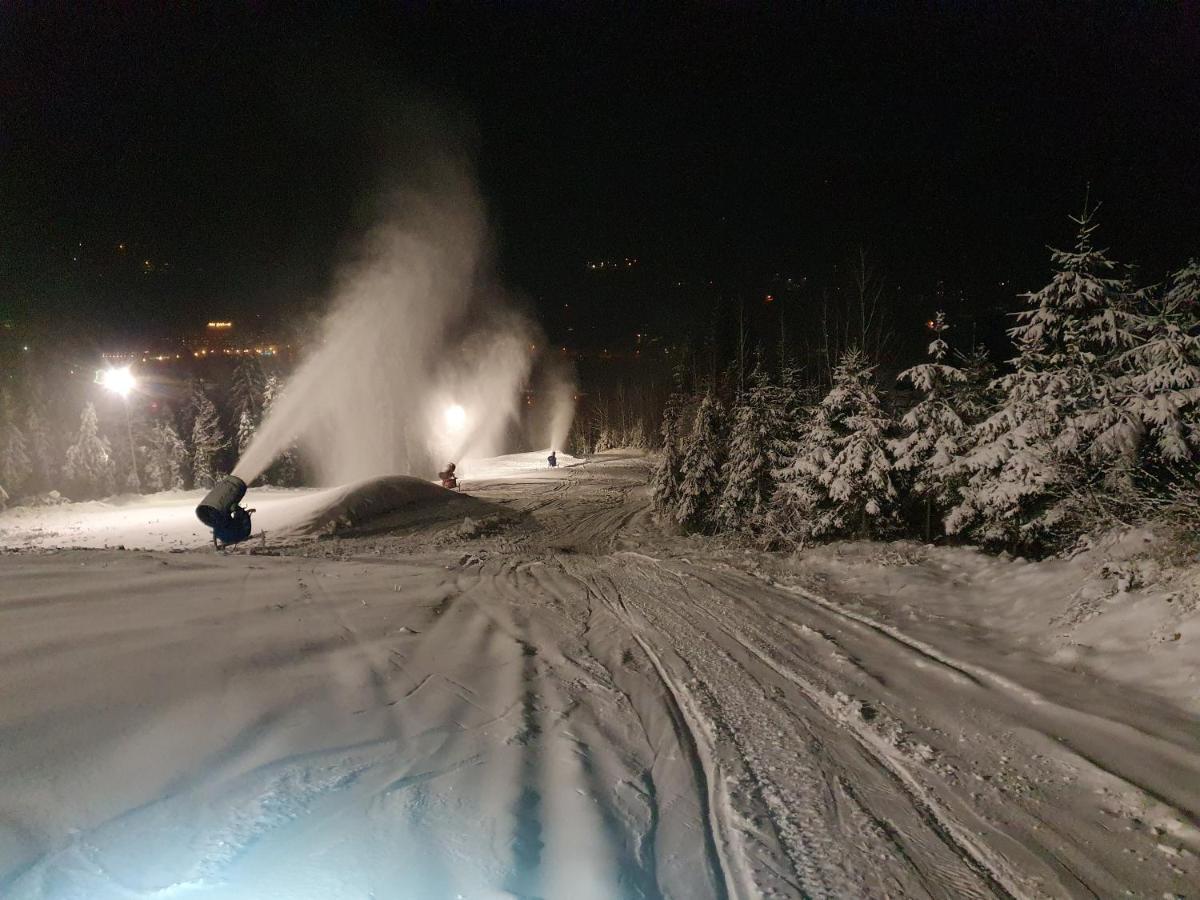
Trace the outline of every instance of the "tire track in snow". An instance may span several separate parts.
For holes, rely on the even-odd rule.
[[[957,856],[980,877],[997,896],[1008,898],[1020,893],[1021,889],[998,859],[975,841],[967,829],[961,826],[922,785],[905,764],[902,756],[860,717],[847,716],[845,707],[837,698],[791,669],[777,662],[765,648],[777,643],[761,636],[756,640],[748,639],[741,630],[728,627],[722,619],[705,610],[714,626],[773,672],[798,687],[814,706],[820,709],[831,719],[844,725],[879,767],[892,775],[897,788],[903,792],[926,825]],[[743,628],[757,631],[752,620],[744,623]],[[692,575],[702,581],[701,575]]]
[[[844,821],[826,834],[818,823],[829,818],[833,811],[821,798],[829,792],[824,780],[838,776],[822,775],[801,757],[793,758],[784,789],[763,766],[773,765],[753,758],[764,751],[762,729],[747,720],[746,727],[736,727],[734,742],[750,742],[743,755],[767,800],[781,788],[790,801],[772,805],[772,815],[778,823],[780,833],[794,849],[790,854],[805,895],[843,895],[864,889],[851,887],[845,871],[833,861],[843,854],[845,846],[857,843],[870,847],[870,837],[843,833],[836,841],[827,839],[849,825]],[[713,652],[701,652],[710,631],[732,637],[721,616],[705,610],[704,600],[687,590],[679,574],[656,561],[651,564],[636,554],[622,554],[633,568],[622,579],[631,578],[627,600],[637,595],[639,613],[653,623],[671,610],[670,616],[642,632],[677,644],[686,637],[686,653],[691,661],[721,660],[726,653],[716,644]],[[863,746],[857,737],[851,737],[857,754],[862,754],[880,774],[891,793],[908,797],[910,826],[926,832],[930,838],[917,838],[918,846],[931,840],[944,846],[961,867],[956,871],[937,871],[937,883],[958,885],[955,895],[1007,896],[1009,891],[993,878],[989,867],[952,835],[956,826],[947,828],[943,819],[930,814],[930,806],[918,795],[902,789],[903,777],[877,757],[874,747]],[[840,766],[837,733],[843,731],[844,710],[814,702],[811,712],[795,720],[796,711],[779,705],[772,698],[767,681],[760,684],[763,700],[742,699],[742,704],[766,709],[766,721],[773,717],[794,722],[787,730],[807,727],[802,720],[814,713],[833,724],[835,736],[827,736],[814,746],[826,748],[835,770]],[[725,676],[705,677],[709,686],[739,681],[738,674]],[[734,708],[722,701],[717,715],[732,713]],[[909,887],[930,882],[925,871]],[[920,865],[939,867],[934,856]],[[808,780],[807,795],[794,793]],[[673,612],[676,606],[690,612],[690,617]],[[699,628],[698,613],[711,624]],[[736,641],[736,645],[745,647],[746,641]],[[771,675],[781,674],[772,666]]]
[[[748,732],[729,720],[717,695],[720,685],[696,665],[710,660],[709,655],[700,653],[703,636],[683,619],[674,619],[669,628],[656,621],[644,602],[634,611],[629,601],[637,589],[631,584],[618,585],[610,572],[586,573],[573,561],[567,567],[610,605],[625,622],[633,638],[652,662],[669,695],[698,766],[698,779],[705,788],[707,818],[714,850],[730,896],[743,897],[777,893],[808,896],[849,896],[851,892],[838,867],[828,865],[835,855],[815,846],[813,836],[791,829],[800,846],[790,847],[786,836],[792,816],[774,795],[770,782],[761,778],[747,758],[743,747]],[[665,593],[659,593],[655,613],[665,613]],[[740,714],[754,717],[761,711],[743,705]],[[691,636],[685,650],[675,651],[685,633]],[[673,667],[682,667],[682,677],[673,673]],[[670,665],[663,655],[671,653]]]

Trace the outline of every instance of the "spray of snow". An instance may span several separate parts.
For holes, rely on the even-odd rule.
[[[554,449],[561,449],[565,447],[576,409],[576,385],[573,377],[561,377],[553,375],[547,380],[546,395],[548,401],[549,415],[548,429],[549,441],[548,446]]]
[[[533,392],[530,404],[525,411],[525,445],[562,452],[566,449],[569,432],[575,415],[578,389],[574,367],[567,359],[552,351],[540,357],[531,381]]]
[[[369,233],[356,260],[341,275],[320,344],[288,383],[233,472],[249,483],[281,453],[298,442],[322,483],[343,483],[383,474],[431,474],[439,463],[468,456],[492,456],[509,448],[538,341],[535,327],[486,276],[486,222],[472,180],[460,165],[437,165],[429,187],[399,190],[390,198],[386,219]]]

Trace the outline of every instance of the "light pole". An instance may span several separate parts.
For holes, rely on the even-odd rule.
[[[137,465],[135,444],[132,429],[129,395],[138,383],[129,366],[119,368],[109,368],[98,373],[97,381],[105,388],[121,396],[125,410],[130,453],[131,473],[130,485],[134,491],[140,493],[141,488]]]

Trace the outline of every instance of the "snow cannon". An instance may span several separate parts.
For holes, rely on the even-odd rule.
[[[212,529],[214,545],[217,549],[246,540],[251,534],[251,515],[255,510],[242,508],[239,504],[246,494],[247,486],[243,480],[233,475],[229,475],[218,480],[196,509],[197,517],[203,524]]]

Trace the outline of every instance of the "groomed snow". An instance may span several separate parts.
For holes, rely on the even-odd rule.
[[[460,479],[471,481],[520,478],[525,478],[536,475],[541,476],[554,473],[549,469],[548,462],[549,450],[506,455],[490,458],[464,460],[456,466]],[[579,465],[584,460],[562,453],[557,453],[558,469],[565,469]]]
[[[1197,677],[1195,588],[1185,567],[1168,574],[1156,545],[1133,533],[1072,560],[1035,563],[904,543],[845,543],[789,558],[667,533],[649,517],[645,460],[609,453],[572,468],[467,481],[468,496],[401,479],[278,497],[293,527],[313,529],[346,517],[399,530],[353,529],[280,549],[303,555],[278,557],[242,553],[63,550],[0,553],[0,896],[22,900],[126,900],[133,897],[320,900],[408,897],[943,897],[1188,896],[1200,878],[1200,726],[1181,691]],[[462,529],[461,505],[426,527],[403,510],[433,516],[428,497],[505,512],[492,529]]]

